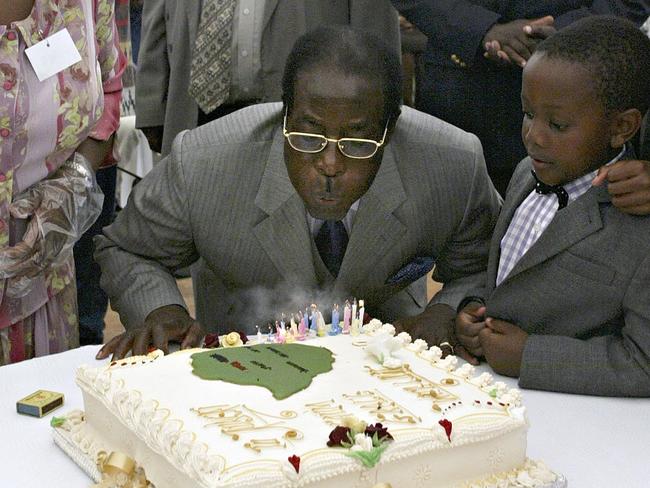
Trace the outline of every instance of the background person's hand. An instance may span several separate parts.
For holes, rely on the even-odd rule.
[[[484,57],[504,65],[513,64],[523,67],[532,55],[537,44],[542,40],[544,35],[554,31],[553,24],[554,20],[551,15],[536,19],[520,19],[506,23],[493,25],[484,36],[483,44],[485,50]]]
[[[453,346],[457,343],[453,333],[454,321],[456,314],[455,310],[446,304],[433,304],[420,314],[415,316],[399,319],[394,324],[397,334],[401,332],[406,332],[410,334],[412,339],[422,339],[426,341],[429,346],[438,345],[446,342]],[[442,352],[452,353],[451,349]]]
[[[455,334],[459,344],[458,351],[458,355],[473,365],[479,365],[479,358],[483,356],[483,350],[479,338],[479,333],[485,326],[485,306],[476,302],[469,302],[457,315],[455,321]]]
[[[486,326],[479,333],[479,337],[484,354],[488,363],[496,373],[513,377],[518,377],[520,372],[521,362],[525,345],[529,335],[516,325],[509,322],[488,317],[486,320]]]
[[[185,309],[177,305],[167,305],[159,308],[150,313],[145,320],[143,325],[129,330],[120,335],[115,337],[102,347],[98,353],[95,359],[104,359],[112,354],[112,359],[123,359],[131,350],[136,355],[145,355],[151,346],[168,354],[168,342],[172,341],[180,343],[182,349],[200,346],[205,333],[200,323],[190,317]]]
[[[592,182],[592,186],[601,186],[606,180],[608,184],[608,191],[612,198],[612,203],[623,212],[635,215],[650,215],[650,161],[636,160],[622,160],[600,168],[597,175]]]
[[[39,275],[50,266],[63,263],[70,257],[74,244],[93,223],[102,209],[103,195],[96,181],[91,163],[84,157],[77,153],[62,165],[50,178],[40,181],[18,196],[9,208],[12,218],[29,220],[21,241],[0,251],[0,278],[8,279],[7,295],[17,297],[22,296],[28,292],[35,276]]]

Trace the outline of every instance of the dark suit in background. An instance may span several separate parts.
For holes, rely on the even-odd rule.
[[[144,5],[140,57],[136,82],[136,127],[141,128],[164,126],[162,141],[162,155],[170,153],[174,138],[181,130],[196,128],[199,118],[199,107],[188,91],[193,50],[200,21],[202,5],[201,1],[181,2],[174,0],[147,0]],[[286,60],[297,38],[316,27],[331,24],[348,25],[354,29],[370,31],[381,38],[398,53],[400,49],[398,15],[387,0],[268,0],[256,2],[263,5],[263,11],[259,76],[255,99],[230,99],[228,103],[244,106],[259,101],[279,101],[281,96],[281,80]]]
[[[583,17],[596,14],[609,14],[624,17],[640,25],[647,19],[650,12],[650,2],[646,0],[633,1],[617,0],[560,0],[546,1],[512,0],[503,1],[495,0],[391,0],[397,10],[428,37],[428,46],[422,58],[421,74],[416,91],[416,107],[478,136],[482,144],[489,173],[497,189],[504,194],[515,167],[526,154],[521,138],[521,68],[515,65],[502,66],[484,58],[482,42],[487,31],[496,23],[505,23],[520,19],[531,19],[552,15],[555,19],[555,26],[558,30]]]

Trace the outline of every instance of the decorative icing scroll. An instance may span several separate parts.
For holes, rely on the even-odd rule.
[[[296,411],[284,410],[277,415],[260,412],[242,404],[234,405],[223,404],[190,409],[206,420],[205,427],[217,425],[223,434],[230,436],[233,441],[239,441],[241,433],[248,432],[259,432],[265,430],[282,431],[280,438],[248,439],[243,446],[258,452],[267,448],[286,447],[286,441],[301,440],[304,436],[302,432],[286,424],[286,420],[296,419],[297,415]]]
[[[354,394],[344,394],[343,397],[365,410],[375,415],[378,420],[395,423],[417,424],[421,422],[421,418],[385,395],[377,390],[367,390],[363,391],[358,391]]]

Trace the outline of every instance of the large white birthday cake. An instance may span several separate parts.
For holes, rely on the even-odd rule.
[[[98,481],[109,475],[122,475],[122,486],[115,479],[100,486],[118,486],[267,488],[388,487],[399,488],[465,486],[560,486],[559,479],[542,464],[526,459],[526,416],[519,392],[492,380],[490,373],[476,374],[470,364],[459,365],[455,356],[441,357],[441,350],[402,334],[394,338],[392,326],[367,326],[367,334],[327,336],[289,344],[258,344],[232,348],[186,350],[164,356],[160,351],[95,367],[79,367],[76,380],[83,393],[85,409],[55,421],[55,441]]]

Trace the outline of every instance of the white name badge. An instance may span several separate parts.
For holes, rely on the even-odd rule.
[[[41,82],[74,64],[81,61],[81,57],[67,29],[63,29],[25,50],[27,56],[38,78]]]

